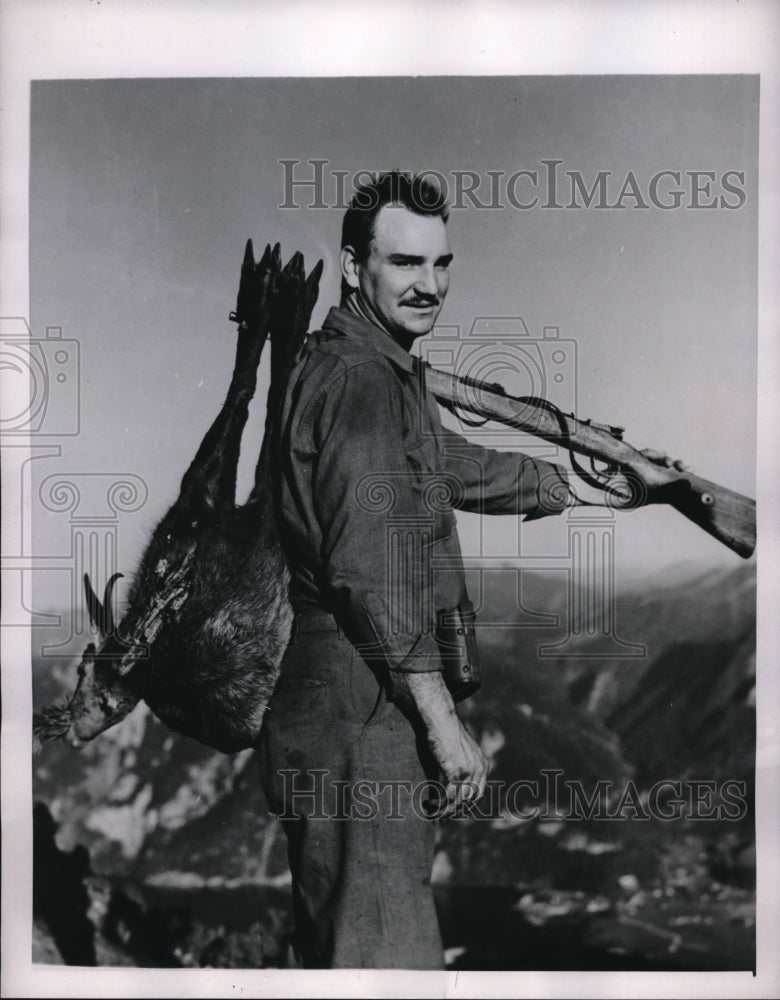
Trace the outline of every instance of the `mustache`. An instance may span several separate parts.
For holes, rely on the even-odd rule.
[[[434,306],[439,305],[440,301],[439,297],[435,295],[417,295],[409,299],[402,301],[402,305],[411,306]]]

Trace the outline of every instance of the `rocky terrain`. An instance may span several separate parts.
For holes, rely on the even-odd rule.
[[[492,795],[477,814],[439,824],[434,880],[449,967],[464,969],[748,969],[754,968],[755,855],[752,805],[755,727],[755,565],[749,562],[729,571],[680,573],[619,594],[614,616],[621,638],[645,646],[645,656],[603,657],[588,630],[555,655],[567,618],[567,588],[555,574],[523,574],[521,607],[516,578],[508,572],[485,582],[482,619],[496,624],[480,632],[483,688],[462,710],[491,758]],[[283,834],[265,807],[251,750],[228,757],[170,732],[143,706],[79,753],[52,743],[34,761],[34,960],[49,963],[237,968],[283,966],[288,962],[289,886]],[[42,706],[74,688],[76,665],[38,657],[33,664],[34,702]],[[528,609],[549,616],[529,627]],[[520,779],[528,782],[520,796],[508,790]]]

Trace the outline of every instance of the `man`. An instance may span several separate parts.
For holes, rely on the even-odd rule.
[[[463,624],[469,608],[453,509],[543,517],[574,503],[563,468],[540,460],[483,449],[442,428],[437,407],[408,348],[432,329],[447,295],[452,254],[447,235],[447,205],[435,185],[393,171],[357,191],[344,218],[341,253],[342,301],[308,343],[290,378],[279,424],[280,516],[292,578],[291,598],[296,614],[293,634],[264,726],[261,759],[268,802],[281,817],[288,840],[299,960],[307,967],[443,968],[443,956],[430,883],[435,828],[425,808],[443,816],[483,793],[487,769],[485,756],[457,715],[454,701],[462,692],[442,672],[450,652],[440,626],[446,618]],[[422,790],[432,790],[431,779],[440,779],[446,799],[437,810]]]

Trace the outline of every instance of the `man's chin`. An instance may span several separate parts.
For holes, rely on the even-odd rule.
[[[418,314],[404,317],[403,330],[407,335],[416,338],[424,336],[430,333],[434,326],[439,311],[434,309],[429,311],[420,310]]]

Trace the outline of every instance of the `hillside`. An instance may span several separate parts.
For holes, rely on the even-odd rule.
[[[441,824],[434,875],[450,965],[459,968],[753,968],[754,864],[752,821],[755,655],[755,569],[748,563],[728,573],[687,574],[673,582],[657,580],[617,597],[614,618],[620,639],[645,646],[645,655],[611,659],[594,656],[586,630],[559,655],[549,649],[566,637],[568,590],[558,574],[523,574],[521,589],[511,572],[483,578],[481,620],[495,624],[480,630],[483,688],[462,710],[492,759],[492,797],[481,815]],[[228,758],[170,732],[143,706],[78,754],[59,744],[49,745],[35,762],[36,838],[36,947],[41,961],[72,961],[73,952],[101,964],[252,966],[283,964],[290,918],[284,842],[276,820],[267,814],[251,750]],[[656,813],[674,806],[668,784],[656,802],[647,797],[658,781],[680,781],[687,811],[691,811],[691,781],[700,781],[711,818],[663,820]],[[39,659],[33,664],[34,701],[42,705],[72,688],[76,667]],[[575,788],[593,805],[590,818],[583,818],[571,802]],[[520,778],[539,787],[518,797],[507,792]],[[744,793],[724,795],[727,782],[744,781]]]

